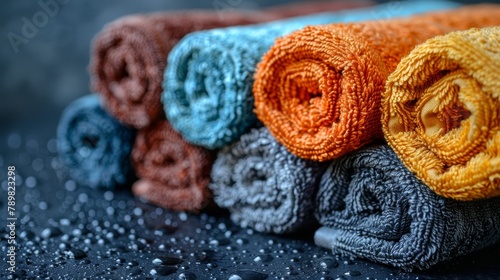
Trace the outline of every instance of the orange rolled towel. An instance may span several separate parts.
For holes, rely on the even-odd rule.
[[[401,59],[417,45],[432,37],[453,31],[477,27],[500,25],[500,5],[488,5],[484,4],[464,7],[447,11],[430,13],[399,19],[319,26],[310,26],[277,40],[275,44],[263,58],[257,70],[254,86],[255,110],[257,116],[269,129],[275,138],[293,153],[303,158],[321,161],[337,158],[374,140],[383,138],[380,107],[381,99],[387,77],[394,70]]]
[[[456,32],[433,38],[418,46],[406,57],[401,61],[396,70],[389,76],[382,102],[383,114],[382,122],[386,139],[406,166],[433,190],[440,195],[460,200],[470,200],[500,195],[500,27],[494,27]]]
[[[173,130],[167,120],[160,120],[154,124],[139,131],[132,152],[132,159],[135,170],[140,179],[131,187],[134,194],[162,207],[175,210],[196,212],[204,207],[210,202],[211,194],[208,188],[212,164],[215,158],[213,153],[203,148],[186,143],[180,134]]]

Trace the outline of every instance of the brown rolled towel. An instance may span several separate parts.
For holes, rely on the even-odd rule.
[[[160,97],[162,91],[161,84],[168,54],[172,47],[183,37],[190,32],[213,28],[256,23],[270,21],[286,17],[301,15],[318,12],[369,6],[372,2],[364,1],[351,3],[347,1],[336,1],[334,2],[312,2],[300,5],[280,6],[258,12],[243,11],[239,12],[231,11],[222,13],[215,11],[193,11],[171,12],[126,16],[108,24],[94,39],[90,67],[92,88],[103,96],[104,104],[114,117],[122,122],[139,129],[147,126],[162,117],[163,113]]]
[[[211,195],[208,186],[212,164],[215,157],[213,153],[203,148],[189,144],[183,139],[181,135],[172,129],[167,120],[163,119],[150,126],[139,131],[132,152],[132,161],[137,174],[141,179],[134,183],[132,190],[134,194],[162,207],[180,211],[196,211],[202,209],[210,200]]]

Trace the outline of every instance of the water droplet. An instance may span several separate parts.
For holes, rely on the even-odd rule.
[[[114,215],[115,211],[116,210],[112,207],[110,206],[106,208],[106,212],[108,216],[110,216]]]
[[[58,236],[62,234],[62,232],[59,228],[53,227],[51,228],[45,228],[41,233],[41,237],[45,239]]]
[[[86,204],[88,201],[88,195],[85,193],[80,193],[78,196],[78,201],[82,203],[82,204]]]
[[[137,207],[133,209],[133,214],[137,216],[142,216],[143,212],[143,209],[142,209],[138,207]]]
[[[113,266],[109,267],[106,269],[108,272],[112,272],[116,270],[118,268],[116,266]]]
[[[212,269],[216,268],[219,266],[215,263],[209,263],[205,266],[207,266],[207,268]]]
[[[75,259],[82,259],[87,257],[87,254],[83,251],[79,249],[70,249],[70,257],[71,257]]]
[[[352,265],[355,263],[351,260],[345,260],[342,262],[346,265]]]
[[[127,268],[131,268],[139,265],[140,264],[136,261],[131,261],[127,263]]]
[[[33,232],[29,230],[25,230],[27,231],[22,231],[19,236],[20,238],[25,239],[32,239],[34,236]]]
[[[262,280],[267,278],[269,276],[266,274],[250,270],[242,270],[234,273],[227,279],[230,280]]]
[[[42,210],[46,210],[48,209],[48,205],[47,202],[43,201],[40,201],[38,204],[39,209]]]
[[[13,149],[17,149],[22,146],[21,145],[22,140],[20,135],[16,133],[9,134],[7,142],[9,147]]]
[[[345,272],[344,275],[351,276],[360,276],[361,274],[361,272],[356,270],[352,270]]]
[[[182,259],[172,256],[158,256],[153,260],[153,264],[160,265],[175,265],[180,264],[184,261]]]
[[[113,200],[114,196],[114,193],[111,191],[106,191],[103,195],[105,200],[109,201]]]
[[[211,250],[205,250],[199,253],[200,254],[195,254],[195,256],[194,256],[197,261],[204,262],[208,262],[214,259],[215,253],[215,251]]]
[[[65,242],[69,240],[69,235],[67,234],[65,234],[61,236],[61,241],[64,241]]]
[[[32,166],[33,170],[38,172],[44,169],[44,163],[43,159],[39,158],[37,158],[32,161]]]
[[[187,213],[183,212],[180,212],[178,215],[180,220],[183,221],[187,221],[188,217]]]
[[[339,266],[339,263],[334,259],[330,257],[326,257],[319,260],[319,266],[324,269],[326,269],[335,268]]]
[[[84,260],[80,261],[80,264],[90,264],[91,262],[91,260],[87,259],[82,259]]]
[[[166,276],[174,273],[177,272],[177,268],[176,267],[168,266],[160,266],[162,267],[157,267],[153,269],[150,270],[150,274],[153,275],[155,275]]]
[[[180,280],[195,280],[197,278],[196,275],[190,272],[184,272],[180,274],[179,273],[178,278]]]
[[[211,245],[218,246],[219,245],[219,241],[214,239],[215,240],[212,240],[208,243]]]
[[[69,180],[67,181],[66,181],[65,185],[65,189],[70,192],[73,192],[76,188],[76,184],[73,180]]]
[[[254,262],[269,262],[273,260],[273,257],[271,255],[263,254],[265,255],[260,255],[254,258]]]
[[[70,220],[66,218],[63,218],[59,220],[59,224],[63,226],[69,226],[71,224]]]
[[[47,143],[47,148],[49,151],[49,152],[53,153],[57,153],[57,140],[55,139],[50,139]]]
[[[35,178],[31,176],[30,176],[26,178],[25,183],[26,187],[30,188],[34,188],[35,187],[37,183],[36,178]]]
[[[239,238],[236,240],[236,242],[239,246],[240,244],[240,246],[248,243],[248,240]]]

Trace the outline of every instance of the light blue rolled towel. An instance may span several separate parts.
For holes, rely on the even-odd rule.
[[[170,52],[164,76],[162,100],[166,115],[175,130],[179,131],[187,141],[211,149],[218,149],[237,140],[239,136],[247,131],[255,124],[254,103],[252,92],[254,70],[261,58],[272,45],[277,38],[309,25],[316,25],[343,22],[384,19],[404,16],[436,10],[456,8],[458,4],[446,1],[404,1],[400,2],[383,4],[374,7],[306,16],[251,26],[223,28],[191,33],[183,38]]]

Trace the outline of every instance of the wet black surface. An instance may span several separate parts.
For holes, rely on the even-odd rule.
[[[0,279],[235,279],[500,279],[500,245],[437,266],[428,271],[409,273],[368,262],[343,258],[315,246],[312,241],[313,229],[294,236],[280,236],[257,233],[249,229],[243,229],[231,223],[226,212],[214,209],[197,214],[178,213],[155,207],[133,198],[127,189],[112,191],[91,189],[73,182],[57,160],[55,136],[56,125],[62,108],[77,97],[88,93],[89,78],[87,71],[91,38],[106,23],[124,14],[180,8],[214,8],[212,1],[97,1],[68,1],[26,44],[20,45],[16,54],[6,36],[10,32],[21,33],[22,17],[30,17],[42,8],[34,1],[3,1],[0,8],[0,31],[4,38],[0,44],[0,165],[0,244],[2,248],[0,260]],[[15,239],[17,243],[15,251],[15,274],[9,274],[8,251],[10,235],[7,190],[8,166],[15,166],[16,179],[15,210]],[[271,1],[228,1],[241,7],[259,8]]]
[[[0,279],[239,279],[500,279],[500,246],[495,246],[435,267],[428,271],[410,273],[369,262],[337,256],[314,245],[312,241],[313,230],[294,235],[282,236],[263,234],[234,225],[223,210],[212,209],[196,215],[182,212],[178,213],[153,206],[132,197],[126,188],[119,190],[97,190],[82,186],[71,180],[57,158],[54,134],[49,130],[41,134],[36,123],[23,124],[24,130],[0,130],[0,173],[2,193],[0,219],[5,225],[0,227],[2,249]],[[8,262],[7,249],[9,237],[7,202],[7,172],[10,165],[15,166],[16,180],[16,257],[16,271],[13,275],[7,272]],[[56,123],[47,123],[45,127],[55,127]]]

